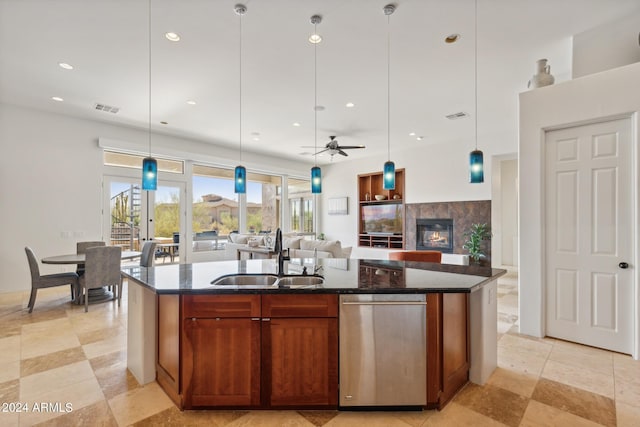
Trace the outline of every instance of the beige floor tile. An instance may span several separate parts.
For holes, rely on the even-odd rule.
[[[314,425],[295,411],[251,411],[240,417],[225,425],[225,427],[252,427],[256,426],[265,427],[278,427],[282,426],[293,427],[314,427]]]
[[[613,355],[614,369],[615,378],[630,381],[634,381],[640,383],[640,360],[633,360],[631,356],[614,353]]]
[[[48,370],[57,368],[66,365],[86,360],[86,357],[81,347],[77,346],[72,348],[27,359],[21,360],[20,371],[20,375],[24,377]]]
[[[108,401],[112,412],[120,426],[130,425],[169,408],[174,405],[157,383],[155,382],[117,396]]]
[[[499,344],[498,349],[498,367],[502,368],[506,370],[526,374],[538,378],[541,374],[547,358],[543,356],[537,356],[536,354],[514,348],[502,347]],[[510,334],[506,334],[501,337],[500,342],[510,337]]]
[[[7,362],[0,364],[0,384],[11,380],[20,379],[20,366],[21,362],[19,361]]]
[[[486,384],[482,386],[471,383],[468,383],[455,397],[455,403],[466,407],[495,420],[512,427],[518,427],[527,406],[528,398],[523,396],[490,384]]]
[[[105,355],[117,351],[126,350],[127,342],[127,338],[125,333],[121,335],[117,335],[107,339],[91,343],[92,344],[83,345],[82,347],[88,359],[90,359]]]
[[[101,309],[91,309],[97,306],[90,306],[90,311],[86,313],[84,312],[84,308],[68,311],[69,317],[73,330],[80,335],[91,332],[103,329],[122,326],[119,320],[120,314],[111,310],[105,308]]]
[[[37,401],[39,396],[52,390],[61,389],[82,381],[91,380],[97,381],[88,361],[85,360],[25,377],[20,379],[20,400],[26,400]]]
[[[33,410],[28,414],[21,415],[20,422],[21,426],[26,426],[36,424],[66,414],[70,414],[82,408],[99,402],[104,401],[104,396],[96,379],[91,378],[86,380],[47,390],[42,393],[35,399],[23,399],[22,401],[27,402],[35,408],[35,404],[58,404],[57,410],[49,410],[37,412]]]
[[[492,385],[518,394],[527,397],[531,396],[538,380],[537,376],[516,371],[509,370],[501,367],[498,367],[489,378],[488,383]]]
[[[625,403],[631,405],[636,406],[640,406],[640,381],[636,378],[630,378],[629,380],[620,378],[615,380],[615,398],[617,402]]]
[[[69,319],[66,317],[57,319],[27,324],[22,326],[21,345],[21,359],[27,359],[79,346],[79,341],[75,333],[71,330]]]
[[[624,403],[616,401],[617,427],[638,427],[640,424],[640,406],[634,406]],[[637,403],[640,405],[640,402]]]
[[[546,359],[549,355],[553,347],[553,344],[542,339],[538,339],[534,337],[509,335],[505,335],[498,343],[499,348],[507,349],[511,349],[528,353],[539,357],[543,357]]]
[[[576,344],[558,340],[554,344],[549,357],[550,360],[567,364],[608,375],[613,375],[613,356],[611,352],[586,346]]]
[[[2,349],[0,352],[0,366],[6,363],[10,362],[19,361],[21,357],[21,336],[9,336],[11,337],[0,338],[0,349]]]
[[[0,425],[4,427],[18,427],[20,426],[19,419],[20,414],[16,412],[0,412]]]
[[[247,414],[250,411],[215,410],[217,411],[205,410],[197,410],[181,411],[175,406],[174,406],[158,413],[135,423],[131,426],[136,427],[179,426],[182,427],[223,427],[228,425],[235,420]]]
[[[602,425],[580,417],[545,404],[533,400],[530,401],[520,425],[522,427],[596,427]]]
[[[126,336],[126,330],[118,321],[114,326],[85,332],[78,332],[77,334],[81,345],[85,345],[108,339],[119,336]]]
[[[604,374],[594,370],[580,366],[557,362],[553,360],[547,360],[541,376],[545,378],[605,396],[612,399],[614,398],[614,380],[612,370],[609,374]]]
[[[430,426],[447,426],[456,427],[463,426],[486,427],[503,427],[506,425],[499,422],[458,404],[451,402],[441,411],[429,418],[424,425],[425,427]]]
[[[98,402],[72,411],[66,414],[61,415],[36,425],[36,426],[57,427],[82,426],[118,427],[116,422],[106,401],[102,400]]]

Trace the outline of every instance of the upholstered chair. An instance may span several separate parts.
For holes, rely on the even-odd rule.
[[[31,295],[28,303],[29,313],[33,311],[34,306],[38,289],[66,285],[70,285],[71,289],[71,299],[74,299],[77,294],[78,284],[78,275],[73,272],[44,275],[40,274],[38,262],[33,251],[30,247],[25,247],[25,250],[30,268],[31,278]]]
[[[157,244],[157,242],[151,241],[146,241],[143,245],[140,260],[140,266],[145,267],[152,267],[154,264],[154,256]]]
[[[83,241],[81,242],[77,242],[76,247],[77,248],[76,253],[79,254],[84,254],[88,248],[93,247],[100,246],[104,246],[106,245],[104,241]],[[84,264],[78,264],[76,271],[76,273],[80,276],[84,274],[85,266]]]
[[[88,312],[88,297],[89,289],[96,289],[112,285],[114,293],[114,299],[117,299],[119,306],[121,301],[122,289],[121,264],[121,247],[115,246],[99,246],[86,249],[85,272],[80,278],[79,283],[79,287],[85,306],[85,312]]]

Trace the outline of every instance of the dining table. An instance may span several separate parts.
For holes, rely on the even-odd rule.
[[[56,255],[42,258],[41,263],[46,264],[59,265],[84,264],[86,260],[86,253],[74,253],[70,254]],[[90,302],[99,302],[113,299],[113,293],[104,287],[101,288],[89,289],[88,296]],[[121,256],[121,260],[129,260],[137,258],[141,256],[141,251],[122,251]],[[78,305],[80,301],[73,301]]]

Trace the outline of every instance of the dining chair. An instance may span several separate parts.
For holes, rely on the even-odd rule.
[[[143,245],[141,254],[140,259],[140,266],[145,267],[152,267],[154,264],[154,258],[157,242],[153,241],[146,241]]]
[[[45,275],[40,274],[38,262],[33,251],[30,247],[25,247],[25,251],[27,256],[31,274],[31,295],[28,303],[29,313],[33,311],[34,306],[38,289],[58,286],[69,285],[71,286],[71,297],[72,301],[76,297],[79,284],[78,275],[74,272],[60,273]]]
[[[81,254],[86,253],[86,250],[91,247],[101,246],[105,246],[107,244],[103,241],[80,241],[82,242],[77,242],[76,247],[76,253]],[[85,266],[84,264],[78,264],[76,272],[80,277],[83,273],[84,275]]]
[[[113,300],[117,299],[119,306],[122,293],[121,258],[122,249],[118,246],[99,246],[86,249],[85,272],[79,279],[79,293],[78,297],[82,297],[85,305],[85,312],[88,312],[88,295],[90,289],[98,289],[107,286],[112,286],[114,293]]]

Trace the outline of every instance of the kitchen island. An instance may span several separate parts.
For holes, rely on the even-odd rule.
[[[423,295],[426,306],[423,336],[426,343],[426,378],[422,379],[426,393],[425,408],[442,408],[468,380],[482,384],[495,368],[497,343],[496,279],[506,271],[485,267],[394,261],[326,258],[318,260],[323,283],[311,286],[243,285],[224,278],[250,275],[259,277],[276,274],[277,265],[274,260],[242,260],[149,267],[126,267],[122,272],[129,280],[128,367],[141,384],[156,380],[180,409],[203,408],[314,408],[339,408],[338,330],[340,325],[338,300],[346,295]],[[299,259],[285,263],[285,275],[297,275],[314,271],[313,259]],[[385,343],[377,343],[376,352],[386,352]]]

